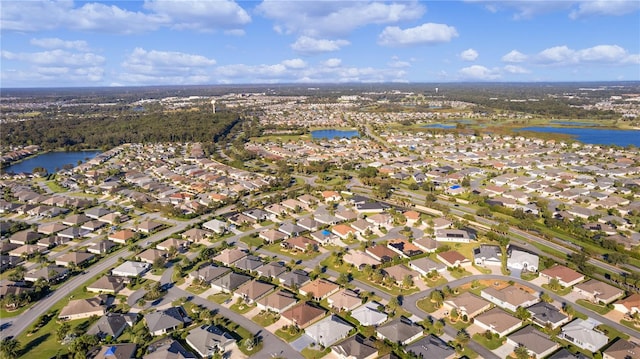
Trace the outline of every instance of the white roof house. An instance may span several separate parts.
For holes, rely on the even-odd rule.
[[[608,336],[597,330],[595,328],[599,323],[590,320],[576,319],[563,327],[559,337],[572,343],[582,349],[593,352],[597,352],[601,348],[607,344],[609,340]]]
[[[521,271],[537,272],[539,265],[539,258],[537,255],[524,251],[513,248],[507,250],[508,255],[507,262],[507,266],[509,269]]]
[[[116,276],[129,277],[137,277],[143,274],[149,270],[151,265],[149,263],[129,261],[127,261],[112,270],[112,275]]]
[[[310,326],[305,329],[305,335],[309,336],[316,343],[325,347],[328,347],[345,338],[349,335],[349,333],[353,328],[353,326],[336,315],[332,315]]]

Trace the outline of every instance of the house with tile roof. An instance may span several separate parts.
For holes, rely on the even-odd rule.
[[[573,292],[580,294],[584,298],[594,303],[601,303],[608,304],[623,296],[624,292],[623,290],[595,279],[589,279],[591,280],[576,284],[573,289]]]
[[[479,315],[474,318],[474,324],[485,330],[488,330],[502,337],[518,329],[522,324],[522,320],[519,319],[499,308],[493,308]]]
[[[585,276],[578,272],[563,265],[558,265],[548,268],[540,272],[540,276],[547,279],[549,282],[553,279],[557,279],[560,284],[564,287],[570,287],[584,280]]]
[[[629,296],[623,299],[619,300],[613,304],[615,310],[622,313],[632,315],[635,313],[640,313],[640,294],[634,293]]]
[[[314,306],[307,302],[305,302],[294,306],[282,312],[281,313],[282,318],[286,319],[290,324],[295,325],[301,328],[305,328],[324,317],[326,313],[324,309]]]
[[[322,300],[335,293],[340,289],[339,285],[323,278],[319,278],[307,284],[300,287],[299,292],[302,296],[311,295],[312,298],[318,301]]]
[[[518,307],[528,307],[537,303],[540,301],[539,296],[531,294],[531,293],[523,289],[513,286],[509,286],[501,289],[498,289],[491,287],[484,288],[481,292],[481,297],[502,308],[515,312]]]

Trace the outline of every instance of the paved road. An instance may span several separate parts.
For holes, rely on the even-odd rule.
[[[433,288],[417,293],[405,297],[403,303],[403,308],[412,313],[421,317],[425,317],[425,313],[417,307],[417,301],[425,297],[429,296],[432,291],[436,289],[441,289],[446,285],[453,288],[472,282],[474,280],[511,280],[540,292],[544,292],[549,294],[551,298],[560,303],[571,303],[576,312],[581,313],[597,320],[602,323],[614,328],[633,337],[638,337],[640,332],[634,330],[611,320],[587,309],[573,302],[568,301],[567,298],[563,297],[520,278],[501,276],[503,275],[476,275],[459,279],[438,287]]]
[[[304,358],[301,354],[296,351],[288,344],[256,323],[245,317],[221,305],[212,302],[176,287],[172,287],[168,292],[167,296],[171,296],[166,300],[174,300],[183,297],[192,297],[191,301],[195,304],[203,306],[211,310],[216,311],[223,316],[235,322],[255,335],[260,337],[264,345],[261,351],[250,357],[257,359],[263,359],[272,358],[275,356],[289,359],[298,358]]]
[[[84,274],[78,275],[70,279],[44,299],[42,299],[20,315],[11,319],[13,323],[10,327],[2,331],[1,336],[3,337],[12,336],[16,337],[25,330],[39,317],[44,314],[54,305],[59,301],[69,296],[70,293],[100,273],[114,266],[120,257],[127,257],[133,254],[127,248],[123,248],[97,263],[86,270]],[[148,237],[143,241],[151,243],[167,237],[175,233],[182,231],[188,226],[199,221],[199,219],[194,219],[190,221],[180,222],[175,226],[159,232]]]

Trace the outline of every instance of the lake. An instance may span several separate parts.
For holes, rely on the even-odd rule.
[[[631,145],[638,147],[640,147],[640,130],[622,130],[610,129],[588,128],[547,127],[527,127],[518,129],[518,131],[527,131],[551,133],[567,134],[579,141],[587,144],[608,145],[615,145],[623,147]]]
[[[456,128],[456,125],[450,124],[428,124],[430,125],[421,126],[424,128],[432,128],[447,129],[451,129]]]
[[[74,167],[76,166],[79,160],[83,162],[94,157],[100,153],[100,151],[74,151],[72,152],[48,152],[22,161],[2,169],[2,172],[15,173],[25,172],[30,173],[37,167],[43,167],[50,173],[55,173],[57,169],[62,169],[65,165],[70,164]]]
[[[345,138],[360,137],[358,130],[346,130],[326,129],[321,130],[315,130],[311,131],[311,137],[314,139],[328,139],[341,138]]]

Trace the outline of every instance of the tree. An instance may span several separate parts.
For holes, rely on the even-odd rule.
[[[62,341],[69,334],[71,330],[71,325],[67,322],[63,322],[56,330],[56,337],[58,341]]]
[[[457,343],[458,343],[463,347],[467,346],[466,345],[470,340],[471,339],[469,334],[466,330],[462,329],[463,330],[458,331],[455,338]]]
[[[13,359],[17,358],[20,352],[21,346],[19,342],[15,339],[6,337],[0,343],[0,353],[3,359]]]
[[[72,359],[83,359],[86,357],[86,353],[94,346],[98,344],[98,340],[96,336],[90,335],[85,334],[77,338],[73,341],[69,347],[69,350],[72,355]]]
[[[540,294],[540,300],[546,303],[551,303],[553,300],[549,294],[545,292],[542,292],[541,296]]]
[[[516,309],[515,316],[519,319],[523,320],[524,321],[528,320],[531,316],[531,313],[525,308],[520,306]]]
[[[564,305],[563,310],[570,320],[575,316],[575,309],[568,303]]]
[[[430,297],[431,302],[432,302],[438,307],[439,307],[443,304],[444,300],[444,298],[443,293],[439,290],[435,290],[431,292]]]
[[[516,356],[517,359],[528,359],[530,358],[529,351],[524,345],[519,345],[519,346],[515,348],[514,352]]]
[[[549,281],[548,285],[549,289],[554,290],[552,291],[557,291],[562,288],[561,287],[559,280],[557,278],[553,278]]]

